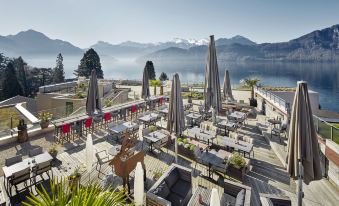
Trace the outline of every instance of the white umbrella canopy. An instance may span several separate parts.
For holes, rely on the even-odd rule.
[[[320,165],[319,148],[317,137],[313,122],[313,118],[307,85],[307,82],[303,81],[299,81],[297,87],[294,98],[291,115],[290,125],[289,130],[288,153],[288,161],[287,170],[289,174],[293,179],[299,179],[298,187],[298,191],[299,205],[301,205],[302,191],[302,184],[301,182],[303,178],[304,183],[308,184],[312,181],[316,180],[320,180],[322,177],[321,169]]]
[[[220,206],[220,199],[218,194],[218,190],[215,188],[213,188],[211,193],[210,206]]]
[[[88,134],[86,142],[86,163],[87,171],[89,171],[93,168],[92,167],[94,160],[94,150],[93,145],[92,134]]]
[[[134,202],[136,206],[142,206],[144,202],[144,171],[140,162],[138,162],[136,168],[134,182]]]
[[[185,124],[184,110],[182,97],[181,94],[181,86],[179,76],[177,73],[173,76],[169,106],[168,116],[167,129],[171,134],[172,132],[176,134],[176,136],[181,135],[182,131],[184,130]],[[176,163],[177,161],[177,139],[175,136],[175,145]]]
[[[221,92],[219,76],[216,51],[214,37],[214,35],[210,36],[210,41],[208,49],[208,53],[207,62],[205,70],[205,86],[204,91],[205,107],[205,111],[209,110],[211,106],[215,109],[218,115],[221,109]]]

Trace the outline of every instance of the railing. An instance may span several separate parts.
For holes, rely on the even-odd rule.
[[[274,104],[280,108],[281,109],[288,114],[289,112],[289,108],[290,106],[288,102],[287,102],[283,99],[277,95],[273,93],[270,91],[262,89],[259,87],[255,87],[255,92],[259,94],[269,100]]]
[[[325,139],[329,139],[333,141],[337,144],[339,144],[339,128],[335,127],[333,124],[329,123],[326,121],[317,116],[313,115],[313,119],[316,130],[319,136],[320,136]]]

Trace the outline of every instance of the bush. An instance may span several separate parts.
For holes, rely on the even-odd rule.
[[[188,139],[184,138],[186,139],[183,139],[183,143],[187,144],[188,143]]]
[[[245,167],[246,163],[245,159],[239,154],[235,153],[233,153],[232,157],[230,159],[230,165],[231,165],[235,168],[240,169],[244,167]]]
[[[189,149],[192,151],[194,151],[196,146],[197,145],[191,144],[190,143]]]
[[[195,100],[203,100],[204,98],[204,97],[203,93],[195,91],[193,91],[192,94],[192,99]],[[191,92],[182,92],[182,96],[185,100],[186,99],[190,96],[191,96]]]

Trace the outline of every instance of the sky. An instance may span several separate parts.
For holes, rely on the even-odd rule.
[[[198,39],[205,38],[212,34],[219,38],[224,37],[229,38],[236,35],[242,35],[258,43],[287,41],[315,30],[339,24],[339,0],[119,0],[0,0],[0,16],[1,22],[0,35],[16,34],[20,31],[32,29],[42,32],[53,39],[62,39],[82,48],[86,48],[94,44],[99,40],[109,42],[114,44],[129,40],[140,42],[159,42],[171,40],[175,38]]]

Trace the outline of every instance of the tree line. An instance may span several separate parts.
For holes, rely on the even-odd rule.
[[[8,99],[17,95],[20,95],[28,97],[34,97],[38,91],[39,87],[46,85],[65,82],[65,75],[63,61],[63,57],[61,53],[58,54],[56,60],[56,64],[54,68],[42,68],[32,67],[27,64],[21,56],[17,58],[9,58],[0,53],[0,100]],[[91,48],[85,52],[78,67],[74,72],[77,77],[82,76],[89,78],[93,69],[96,69],[97,78],[104,78],[99,56],[94,49]],[[159,80],[156,80],[156,75],[153,63],[152,61],[147,61],[145,66],[148,71],[150,80],[163,81],[168,80],[167,74],[163,72],[159,75]]]

